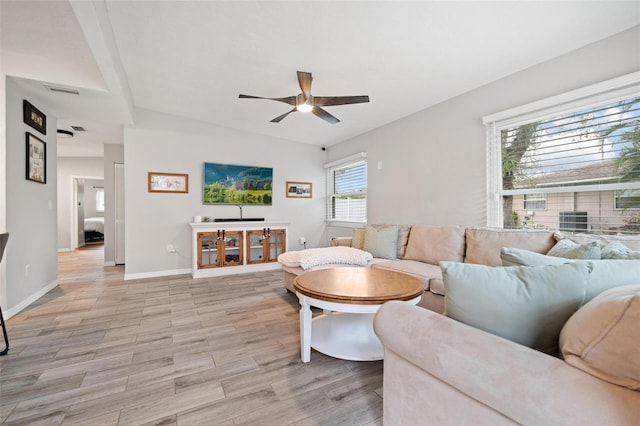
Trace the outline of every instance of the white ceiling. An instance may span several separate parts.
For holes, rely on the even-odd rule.
[[[143,108],[229,127],[316,145],[330,145],[366,132],[503,77],[640,24],[640,1],[364,1],[130,1],[126,0],[86,1],[1,1],[2,55],[7,74],[30,79],[23,83],[55,99],[62,125],[85,120],[106,131],[109,138],[122,134],[122,124],[131,124],[135,108]],[[296,78],[296,70],[313,72],[312,94],[319,96],[348,95],[370,95],[371,103],[325,108],[343,122],[331,125],[310,114],[296,112],[277,124],[268,121],[290,109],[289,105],[266,100],[238,99],[238,93],[268,97],[292,96],[300,92]],[[41,81],[80,88],[80,96],[44,92]],[[120,125],[113,134],[106,130],[111,123]]]

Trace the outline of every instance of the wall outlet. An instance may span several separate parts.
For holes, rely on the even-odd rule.
[[[305,237],[300,237],[299,242],[300,245],[304,245],[306,244],[306,240]]]
[[[176,251],[175,247],[171,244],[168,244],[166,250],[167,248],[167,252],[171,253],[175,253]]]
[[[25,277],[28,277],[29,276],[30,268],[30,264],[26,264],[28,265],[25,265]]]

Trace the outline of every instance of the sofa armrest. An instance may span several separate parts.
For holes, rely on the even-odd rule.
[[[435,423],[504,424],[512,423],[531,424],[635,424],[640,417],[640,393],[602,381],[567,364],[561,360],[463,324],[442,315],[401,302],[388,302],[381,307],[375,317],[374,328],[385,349],[384,382],[384,425],[407,423],[421,418]]]
[[[333,237],[330,242],[330,246],[334,247],[335,246],[344,246],[351,247],[352,242],[352,238],[350,237]]]

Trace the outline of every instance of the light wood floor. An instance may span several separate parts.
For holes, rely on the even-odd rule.
[[[281,272],[266,272],[207,279],[193,279],[187,275],[144,280],[123,281],[123,267],[103,267],[101,247],[91,246],[75,252],[60,254],[59,286],[7,322],[11,348],[8,355],[0,358],[0,422],[8,424],[70,424],[113,425],[117,424],[296,425],[380,425],[382,421],[382,362],[352,362],[334,359],[313,351],[310,364],[300,362],[297,298],[283,289]]]

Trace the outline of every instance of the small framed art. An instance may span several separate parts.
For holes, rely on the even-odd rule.
[[[24,122],[44,135],[46,135],[46,115],[45,115],[26,100],[23,100],[23,120]]]
[[[26,179],[39,183],[46,184],[46,143],[32,134],[27,132],[26,135]]]
[[[286,197],[291,198],[312,198],[312,183],[308,182],[294,182],[286,181]]]
[[[148,172],[148,192],[173,193],[188,193],[188,174],[165,173],[161,172]]]

